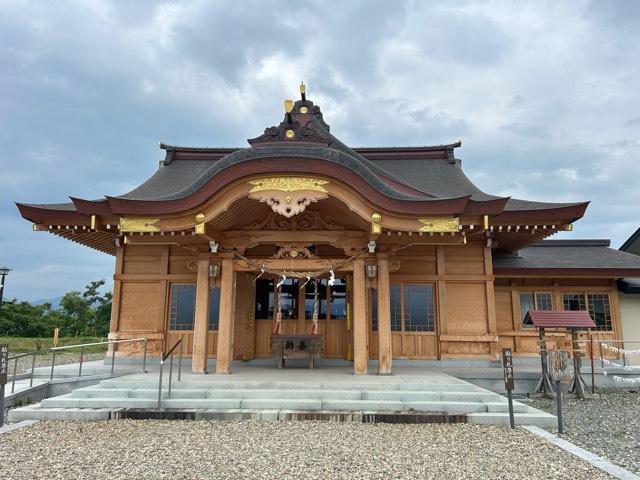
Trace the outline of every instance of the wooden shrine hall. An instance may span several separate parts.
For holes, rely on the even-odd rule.
[[[538,356],[538,333],[526,319],[528,310],[585,310],[594,318],[596,338],[621,338],[616,279],[640,275],[640,257],[611,249],[605,240],[543,240],[557,232],[569,230],[584,214],[588,203],[546,203],[485,194],[468,179],[455,152],[461,143],[423,147],[351,148],[334,137],[318,105],[307,99],[303,84],[299,101],[286,100],[283,120],[249,141],[247,148],[195,148],[160,144],[165,156],[155,174],[129,193],[92,200],[72,198],[70,203],[45,205],[17,204],[21,214],[35,228],[115,256],[111,339],[148,338],[150,351],[160,355],[183,338],[195,372],[205,372],[208,358],[215,358],[216,372],[229,374],[233,362],[273,357],[272,339],[312,337],[318,357],[352,362],[355,374],[391,373],[393,359],[497,359],[501,347],[512,347],[515,356]],[[141,346],[129,345],[118,350],[118,355],[141,355]],[[303,350],[311,344],[295,344]]]

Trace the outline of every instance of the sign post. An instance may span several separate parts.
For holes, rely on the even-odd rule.
[[[513,406],[512,391],[514,388],[514,382],[513,361],[511,348],[502,348],[502,358],[505,389],[507,392],[509,415],[511,428],[515,429],[515,422]]]
[[[7,382],[8,370],[9,353],[7,344],[1,344],[0,347],[0,428],[4,423],[4,417],[5,403],[4,399],[5,395],[5,386]]]

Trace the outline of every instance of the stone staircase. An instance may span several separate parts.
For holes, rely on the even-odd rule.
[[[68,394],[46,399],[37,404],[10,410],[9,421],[15,422],[30,419],[55,420],[94,420],[118,418],[268,419],[330,419],[347,421],[399,421],[415,423],[427,421],[451,421],[484,424],[509,424],[507,400],[503,396],[451,377],[451,383],[435,383],[385,382],[377,379],[385,377],[371,377],[374,381],[253,381],[205,380],[214,376],[187,379],[173,384],[170,399],[165,384],[161,408],[157,411],[158,379],[135,376],[106,380],[96,385],[77,389]],[[514,404],[516,423],[525,425],[552,426],[556,421],[554,416],[537,410],[517,401]]]

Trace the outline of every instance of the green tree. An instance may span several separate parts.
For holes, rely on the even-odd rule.
[[[108,332],[111,310],[112,296],[110,292],[101,295],[98,290],[105,285],[105,280],[91,282],[85,286],[84,292],[70,291],[62,297],[59,310],[52,309],[51,304],[33,305],[26,301],[4,302],[0,312],[0,336],[43,337],[50,337],[55,327],[61,328],[61,336],[106,336]]]
[[[5,336],[37,337],[50,335],[54,327],[62,321],[61,314],[57,311],[51,309],[51,305],[47,303],[35,306],[26,301],[5,302],[0,310],[0,335]]]
[[[64,295],[61,301],[61,313],[64,320],[63,328],[65,335],[102,336],[108,333],[111,306],[112,294],[108,292],[102,296],[97,290],[105,284],[105,280],[101,280],[92,282],[86,286],[84,292],[72,291]]]

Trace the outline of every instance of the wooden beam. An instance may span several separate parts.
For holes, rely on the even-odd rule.
[[[333,258],[321,258],[317,259],[254,259],[267,269],[279,270],[312,271],[324,270],[334,265],[344,262],[347,259],[341,258],[337,259]],[[234,271],[258,271],[255,266],[250,265],[244,260],[234,260]],[[353,263],[348,263],[338,270],[342,272],[353,271]]]
[[[249,231],[241,230],[223,232],[217,240],[222,247],[250,248],[260,244],[294,243],[309,244],[329,244],[341,248],[348,246],[364,248],[370,239],[366,232],[358,231],[324,231]]]

